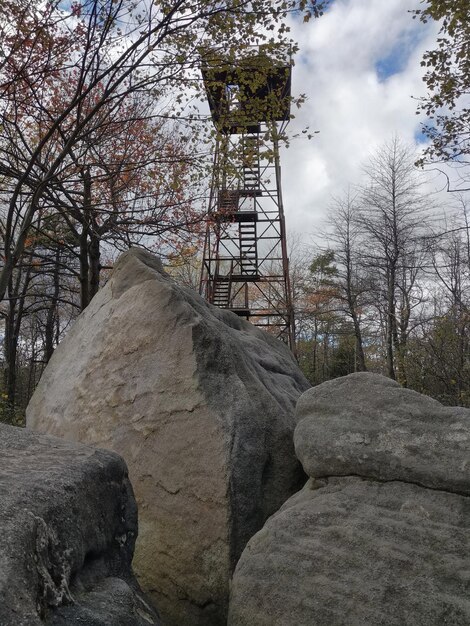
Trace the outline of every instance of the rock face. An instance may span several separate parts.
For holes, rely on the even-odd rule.
[[[470,409],[455,407],[445,407],[436,400],[402,387],[390,379],[367,373],[358,373],[327,382],[306,392],[299,400],[296,411],[298,423],[295,433],[296,453],[308,475],[313,477],[358,475],[379,480],[396,480],[415,483],[432,488],[470,494]]]
[[[119,452],[127,461],[139,508],[139,535],[134,566],[140,582],[158,606],[165,624],[179,626],[207,626],[226,623],[228,584],[234,566],[247,541],[305,480],[294,454],[292,439],[295,401],[308,386],[287,348],[280,342],[232,314],[209,305],[191,290],[176,285],[163,271],[159,261],[141,250],[132,250],[119,259],[109,283],[96,296],[54,354],[26,412],[28,426],[70,439],[93,443]]]
[[[314,387],[303,395],[297,407],[299,421],[295,431],[296,451],[310,477],[305,487],[282,507],[249,542],[239,561],[234,575],[228,624],[232,626],[360,626],[368,625],[465,626],[470,623],[470,409],[446,408],[435,401],[404,389],[392,381],[373,374],[355,374]]]
[[[351,477],[329,479],[318,483],[309,482],[305,488],[289,500],[248,544],[237,566],[233,582],[229,624],[235,626],[380,626],[443,626],[467,626],[470,622],[470,602],[468,598],[470,547],[470,498],[444,492],[436,492],[411,484],[396,482],[383,483]]]
[[[131,563],[137,531],[137,510],[125,463],[115,454],[9,426],[0,423],[0,625],[5,626],[30,626],[48,624],[59,626],[107,626],[111,625],[142,626],[160,623],[157,615],[142,596],[131,570]]]

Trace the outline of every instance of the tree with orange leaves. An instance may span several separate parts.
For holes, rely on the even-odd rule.
[[[77,0],[70,5],[61,0],[33,4],[28,0],[1,0],[0,9],[0,111],[2,131],[0,139],[0,232],[1,238],[0,301],[19,302],[17,294],[24,292],[24,269],[35,263],[48,263],[54,256],[54,244],[63,247],[69,256],[61,261],[60,273],[80,275],[81,307],[85,306],[98,287],[101,246],[108,241],[121,249],[135,243],[155,246],[155,235],[160,245],[177,246],[176,232],[190,238],[198,219],[194,197],[194,167],[202,160],[193,145],[188,149],[187,138],[194,138],[194,127],[179,133],[177,123],[185,123],[184,102],[200,90],[199,65],[217,50],[233,56],[240,47],[266,42],[269,46],[285,40],[287,29],[281,22],[290,10],[306,11],[317,3],[303,0],[195,0],[158,0],[140,5],[132,0]],[[18,315],[19,309],[4,307],[5,315]],[[54,295],[54,271],[48,283]],[[70,258],[76,258],[77,266],[70,267]],[[16,331],[10,336],[17,341]]]
[[[3,235],[3,266],[0,272],[0,301],[4,297],[11,275],[23,252],[26,239],[44,207],[58,195],[64,175],[76,168],[86,146],[90,146],[114,116],[123,110],[136,93],[145,92],[158,101],[168,100],[164,115],[180,117],[177,103],[197,92],[198,67],[208,55],[221,50],[230,56],[240,47],[266,42],[270,46],[285,40],[287,29],[282,22],[289,11],[315,9],[316,1],[294,0],[227,0],[215,3],[211,0],[157,0],[141,5],[131,0],[77,0],[69,7],[60,0],[52,0],[32,6],[27,0],[4,0],[0,5],[0,24],[3,58],[0,64],[0,112],[3,122],[0,174],[4,178],[8,199],[4,206]],[[55,89],[57,80],[69,84],[69,90]]]

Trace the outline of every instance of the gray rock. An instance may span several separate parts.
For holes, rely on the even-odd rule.
[[[363,373],[352,375],[325,383],[306,392],[297,403],[296,451],[307,473],[312,477],[303,490],[291,498],[249,542],[237,566],[233,579],[229,618],[229,626],[468,626],[470,622],[470,447],[470,410],[444,407],[436,401],[400,387],[397,383],[377,375]]]
[[[296,453],[308,475],[312,477],[356,475],[379,480],[398,480],[463,494],[470,494],[470,410],[458,407],[445,407],[435,400],[410,390],[401,388],[396,382],[376,374],[357,373],[330,381],[309,390],[299,400],[296,411],[298,422],[294,437]]]
[[[140,250],[132,250],[121,257],[108,284],[100,291],[55,352],[26,412],[28,426],[70,439],[92,443],[115,450],[126,459],[139,507],[139,535],[134,566],[144,591],[149,591],[167,626],[207,626],[226,623],[229,581],[235,564],[248,539],[261,528],[263,523],[305,480],[293,450],[294,405],[308,385],[287,348],[281,342],[229,312],[211,306],[191,290],[176,285],[163,271],[160,261]]]
[[[146,626],[159,623],[158,616],[145,600],[130,569],[137,529],[137,510],[125,463],[115,454],[9,426],[0,423],[0,625],[5,626],[33,626],[42,624],[96,626]]]
[[[312,480],[283,506],[248,543],[234,573],[228,624],[234,626],[466,626],[470,623],[470,498],[398,482],[383,483],[351,477],[324,480],[315,485]]]

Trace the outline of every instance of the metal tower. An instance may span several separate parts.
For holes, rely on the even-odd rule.
[[[281,183],[281,171],[279,159],[279,139],[290,117],[291,56],[259,48],[249,48],[235,63],[218,58],[204,65],[202,73],[217,137],[208,212],[200,287],[200,292],[212,304],[229,310],[274,334],[285,341],[293,348],[294,328]]]

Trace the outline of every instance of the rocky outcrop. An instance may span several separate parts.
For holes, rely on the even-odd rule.
[[[160,623],[157,615],[140,591],[131,570],[131,563],[137,531],[137,510],[125,463],[115,454],[13,427],[0,424],[0,622],[1,626],[68,625],[107,626],[111,625],[142,626]]]
[[[470,495],[470,409],[444,406],[434,399],[404,388],[390,379],[369,373],[359,373],[327,382],[306,392],[299,400],[296,411],[298,423],[295,433],[296,453],[308,475],[313,477],[355,475],[378,480],[396,480],[418,484],[431,488],[450,491]]]
[[[470,603],[468,598],[469,534],[470,498],[454,494],[427,490],[415,485],[398,482],[383,483],[351,477],[329,479],[318,483],[311,482],[281,508],[249,543],[240,560],[234,576],[229,622],[233,626],[406,626],[467,626],[470,622]]]
[[[97,295],[54,354],[27,410],[27,425],[65,438],[93,443],[119,452],[128,464],[139,507],[139,535],[134,566],[144,590],[149,591],[167,625],[209,626],[226,622],[228,584],[234,566],[247,541],[305,480],[295,456],[292,440],[295,402],[308,385],[284,344],[227,311],[209,305],[193,291],[176,285],[163,271],[159,261],[141,250],[132,250],[119,259],[109,283]]]
[[[229,626],[362,626],[366,625],[464,626],[470,623],[470,496],[470,409],[446,408],[433,400],[402,388],[394,381],[372,374],[354,374],[313,388],[304,394],[298,404],[298,424],[295,431],[296,452],[311,477],[304,488],[284,505],[249,542],[234,573],[229,618]]]

